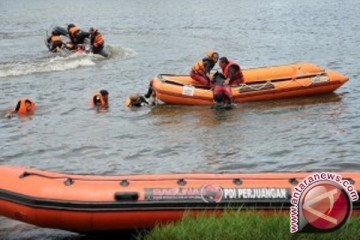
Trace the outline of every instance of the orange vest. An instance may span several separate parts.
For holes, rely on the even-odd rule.
[[[97,34],[94,40],[94,47],[98,47],[104,44],[104,40],[101,34]]]
[[[77,27],[71,27],[68,32],[69,32],[70,36],[73,36],[74,38],[75,34],[76,34],[81,30]]]
[[[229,72],[230,67],[235,66],[239,67],[239,72],[236,73],[235,76],[233,76],[231,80],[239,79],[243,78],[243,75],[240,67],[237,63],[229,61],[229,65],[228,63],[227,65],[223,71],[223,75],[224,74],[226,78],[228,78]]]
[[[95,96],[96,97],[99,97],[100,101],[100,106],[104,106],[106,103],[103,97],[100,92],[96,92],[98,93],[94,94],[93,98],[91,99],[91,103],[92,105],[96,105],[94,101]]]
[[[20,107],[18,111],[16,112],[21,115],[25,115],[29,114],[34,113],[35,109],[35,103],[30,100],[26,98],[24,98],[20,100]],[[28,112],[26,108],[26,100],[29,100],[31,103],[30,107],[30,111]]]
[[[203,60],[202,60],[198,61],[198,62],[194,64],[192,68],[194,72],[200,75],[204,75],[205,69],[204,63]]]
[[[56,35],[52,36],[51,37],[50,42],[53,42],[62,41],[61,37],[59,36],[54,36]]]

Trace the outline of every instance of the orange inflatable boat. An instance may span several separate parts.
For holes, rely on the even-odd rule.
[[[291,204],[290,199],[295,187],[306,177],[312,173],[265,173],[243,174],[182,174],[110,176],[71,175],[11,166],[0,166],[0,215],[42,227],[61,229],[78,232],[108,231],[113,230],[143,228],[150,228],[158,224],[163,224],[179,220],[186,211],[195,214],[206,211],[215,211],[220,212],[225,209],[258,210],[273,212],[288,211]],[[338,173],[355,187],[354,191],[360,191],[360,173]],[[354,201],[353,206],[353,213],[360,213],[360,201]]]
[[[266,100],[312,95],[332,92],[348,81],[348,77],[333,71],[327,71],[311,63],[297,63],[289,65],[266,67],[243,70],[245,83],[237,86],[232,86],[232,92],[234,96],[235,102],[240,102]],[[160,74],[153,79],[153,89],[156,93],[157,98],[167,104],[202,105],[209,105],[213,104],[213,93],[210,87],[200,86],[188,76],[178,75]]]

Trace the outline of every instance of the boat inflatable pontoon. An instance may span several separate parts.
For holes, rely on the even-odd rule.
[[[320,67],[311,63],[297,63],[289,65],[265,67],[243,70],[245,83],[231,87],[235,102],[242,102],[277,99],[295,97],[313,95],[332,92],[348,81],[348,77],[334,71],[326,71]],[[210,105],[214,103],[212,89],[208,86],[202,86],[188,76],[182,75],[160,74],[153,79],[153,90],[155,91],[157,98],[167,104],[198,105]]]
[[[0,215],[10,218],[42,227],[60,229],[77,232],[111,231],[125,229],[150,228],[158,224],[164,224],[180,220],[186,212],[193,214],[203,213],[208,211],[220,213],[225,209],[234,210],[259,210],[271,213],[283,211],[288,212],[291,202],[291,196],[296,186],[306,177],[313,173],[262,173],[240,174],[206,174],[202,173],[149,175],[109,176],[73,175],[11,166],[0,166]],[[360,173],[338,173],[356,187],[356,191],[360,191]],[[353,214],[360,214],[360,201],[354,201],[353,206]]]

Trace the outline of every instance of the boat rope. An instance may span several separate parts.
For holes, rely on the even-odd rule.
[[[93,176],[98,177],[100,176],[93,175],[75,176],[70,174],[68,175],[52,176],[44,174],[33,172],[24,171],[19,177],[21,180],[30,176],[36,176],[51,179],[66,179],[64,180],[70,179],[73,181],[77,180],[88,181],[121,181],[125,180],[136,181],[168,181],[172,180],[177,181],[180,179],[193,180],[232,180],[236,179],[245,180],[286,180],[288,181],[296,179],[302,179],[301,177],[297,178],[281,177],[253,177],[249,176],[240,178],[237,176],[222,178],[224,177],[215,177],[217,176],[211,177],[207,176],[203,177],[202,176],[196,177],[185,177],[181,174],[175,175],[172,177],[165,177],[154,179],[138,178],[134,179],[130,178],[137,175],[129,176],[114,176],[114,178],[110,178],[111,176],[101,179],[95,178],[87,178],[87,176],[91,177]]]

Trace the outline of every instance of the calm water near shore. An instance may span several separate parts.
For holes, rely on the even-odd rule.
[[[359,1],[288,1],[284,0],[266,1],[255,0],[199,1],[136,0],[132,1],[116,0],[94,1],[1,0],[0,5],[0,85],[2,96],[0,100],[0,137],[1,143],[0,164],[32,167],[61,172],[107,175],[186,172],[242,172],[295,171],[360,171],[360,112],[359,95],[360,23],[357,16],[360,6]],[[349,76],[350,80],[333,94],[291,99],[239,104],[234,111],[214,111],[207,106],[161,106],[131,110],[125,108],[124,101],[131,93],[145,93],[149,80],[159,73],[188,74],[192,64],[201,58],[209,48],[217,50],[220,54],[240,63],[243,68],[288,64],[295,62],[311,62]],[[85,29],[96,27],[103,35],[112,55],[110,59],[93,56],[56,57],[48,53],[44,43],[45,32],[52,25],[65,25],[73,23]],[[73,239],[81,236],[63,231],[39,228],[0,217],[0,239]],[[37,113],[29,118],[4,118],[5,113],[22,97],[29,97],[37,103]],[[106,113],[96,113],[89,105],[91,95],[101,89],[110,91],[110,110]]]

